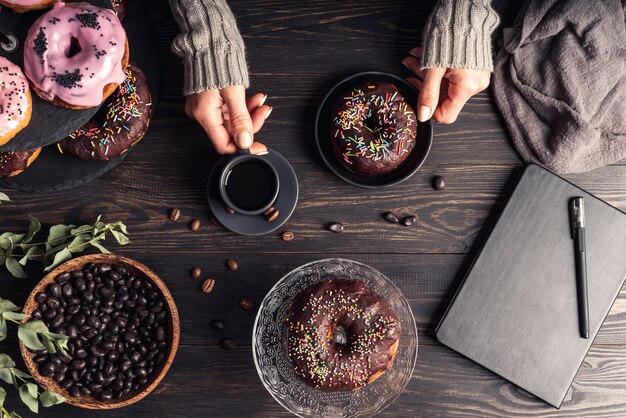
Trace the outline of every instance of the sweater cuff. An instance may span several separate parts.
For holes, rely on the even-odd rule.
[[[249,75],[244,51],[233,51],[218,55],[199,51],[183,57],[184,77],[184,81],[183,94],[186,96],[208,90],[223,88],[235,85],[242,85],[247,88],[249,87]]]
[[[424,31],[422,57],[422,68],[442,67],[447,68],[462,68],[493,71],[492,42],[492,35],[499,22],[498,14],[490,7],[489,0],[440,0],[427,22]]]

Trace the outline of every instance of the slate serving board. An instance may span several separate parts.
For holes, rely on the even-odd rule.
[[[56,143],[86,123],[98,111],[99,107],[83,110],[72,110],[53,105],[41,99],[33,93],[33,110],[30,124],[4,146],[0,147],[0,151],[11,151],[32,149]],[[131,62],[135,63],[143,70],[149,81],[154,104],[158,98],[160,82],[158,50],[154,42],[154,37],[147,18],[136,1],[128,1],[126,17],[123,22],[129,41]],[[23,14],[16,13],[3,6],[0,11],[0,31],[6,34],[13,34],[19,39],[20,45],[14,53],[8,53],[0,49],[0,54],[23,68],[23,45],[28,31],[34,21],[46,11],[31,12]],[[89,0],[88,2],[98,6],[111,8],[108,0]]]

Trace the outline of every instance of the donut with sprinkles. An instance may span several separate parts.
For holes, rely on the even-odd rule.
[[[28,82],[26,78],[19,67],[3,57],[0,57],[0,145],[3,145],[12,139],[24,128],[29,124],[32,111],[32,99]]]
[[[125,80],[114,94],[110,96],[92,119],[88,121],[85,125],[62,140],[57,144],[60,152],[70,154],[77,157],[90,160],[109,160],[117,157],[128,150],[143,138],[148,128],[151,115],[151,96],[147,80],[143,72],[132,64],[127,67]]]
[[[313,387],[330,392],[356,390],[374,381],[391,368],[395,359],[401,333],[401,323],[387,302],[362,281],[348,278],[328,278],[309,287],[295,298],[285,319],[287,352],[296,374]]]
[[[416,144],[417,119],[413,109],[393,84],[378,82],[369,82],[357,86],[342,95],[332,112],[330,136],[335,154],[339,160],[349,171],[361,176],[377,176],[386,174],[398,168],[406,159]]]
[[[42,9],[47,8],[53,5],[57,0],[0,0],[0,5],[10,8],[19,13],[29,12],[27,11]]]
[[[16,176],[22,173],[40,154],[41,148],[38,148],[33,150],[17,151],[6,152],[0,151],[0,179],[4,179]]]
[[[84,109],[99,106],[125,79],[124,71],[129,61],[129,51],[126,33],[116,13],[111,9],[100,8],[86,2],[66,3],[58,1],[53,8],[44,14],[31,26],[24,44],[24,69],[33,90],[39,97],[54,104],[72,109]]]

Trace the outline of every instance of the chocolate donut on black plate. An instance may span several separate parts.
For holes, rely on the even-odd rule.
[[[126,70],[126,80],[105,102],[96,115],[81,128],[58,143],[61,152],[70,154],[80,158],[92,160],[111,160],[121,155],[142,139],[148,129],[151,113],[151,95],[144,73],[131,63]]]
[[[330,136],[335,154],[340,161],[349,171],[361,176],[374,176],[387,174],[397,168],[404,162],[415,145],[417,120],[414,112],[394,84],[379,82],[369,82],[357,86],[345,93],[335,106],[332,113]]]
[[[4,179],[18,175],[22,173],[39,155],[42,148],[38,148],[34,150],[7,152],[0,151],[0,179]]]
[[[294,367],[294,372],[309,384],[323,391],[342,391],[358,389],[375,380],[392,367],[397,353],[401,331],[400,322],[389,305],[364,282],[346,277],[326,279],[309,287],[295,298],[286,317],[287,334],[286,339],[287,352]]]

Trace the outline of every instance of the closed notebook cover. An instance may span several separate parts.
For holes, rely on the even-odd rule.
[[[626,215],[618,210],[552,173],[536,165],[529,165],[526,169],[490,235],[437,328],[436,335],[440,342],[558,408],[561,404],[598,331],[620,291],[626,277]],[[579,334],[574,249],[570,233],[568,202],[574,196],[582,196],[585,200],[590,339],[582,339]]]

